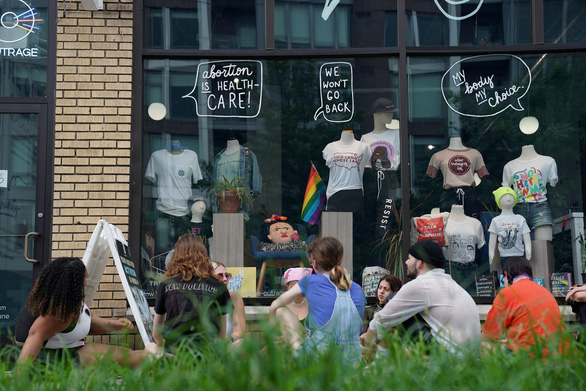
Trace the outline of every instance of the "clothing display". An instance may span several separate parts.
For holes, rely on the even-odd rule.
[[[83,302],[79,318],[74,320],[66,329],[45,341],[43,347],[50,349],[66,349],[80,347],[85,344],[85,338],[89,333],[91,325],[91,313],[87,305]],[[25,305],[20,312],[17,318],[15,335],[14,339],[16,344],[24,344],[28,336],[29,331],[38,316],[33,316]]]
[[[376,133],[372,132],[365,134],[361,137],[360,141],[369,144],[371,151],[370,166],[376,170],[397,170],[400,163],[400,132],[397,128],[392,130],[388,130],[382,133]]]
[[[221,180],[224,174],[229,181],[237,176],[244,178],[247,186],[252,190],[254,196],[259,196],[262,192],[262,176],[258,164],[256,156],[249,148],[240,146],[240,151],[229,155],[225,154],[226,148],[215,156],[212,172],[212,185]]]
[[[443,175],[443,185],[444,189],[455,188],[469,186],[475,186],[474,172],[481,178],[490,175],[485,165],[481,153],[475,149],[469,148],[461,150],[455,150],[448,148],[434,154],[429,163],[426,173],[430,178],[435,178],[439,170]]]
[[[201,173],[197,154],[193,151],[187,149],[177,153],[173,153],[165,149],[153,152],[151,156],[144,176],[151,181],[157,183],[158,198],[156,202],[157,209],[164,213],[178,217],[187,215],[190,211],[188,205],[188,201],[192,195],[192,184],[195,184],[203,178]]]
[[[463,221],[455,221],[452,219],[448,219],[445,229],[445,234],[447,242],[448,248],[443,250],[446,260],[456,263],[467,264],[475,261],[476,253],[476,249],[479,249],[485,245],[485,239],[482,226],[479,220],[467,216]]]
[[[523,235],[530,233],[530,230],[524,217],[520,215],[500,215],[493,218],[490,225],[489,230],[490,233],[497,235],[498,247],[499,253],[501,257],[520,256],[524,256],[525,252],[523,239]]]
[[[307,298],[309,310],[305,323],[308,333],[297,354],[311,354],[315,355],[326,350],[334,343],[340,350],[340,361],[345,362],[356,362],[362,359],[361,355],[362,351],[359,338],[362,328],[362,321],[364,313],[365,297],[363,291],[357,284],[352,283],[350,290],[340,290],[327,275],[320,274],[305,276],[299,283],[303,297]],[[335,296],[335,301],[330,299]]]
[[[388,302],[382,310],[375,314],[369,328],[375,332],[379,340],[384,338],[391,329],[417,314],[421,316],[430,327],[435,340],[453,352],[459,352],[463,349],[476,349],[480,341],[480,319],[478,309],[472,297],[447,274],[440,268],[435,268],[409,282],[402,286],[393,299]]]
[[[180,276],[160,282],[158,289],[154,310],[157,315],[165,315],[165,340],[168,345],[174,345],[186,336],[193,337],[192,342],[198,342],[203,336],[218,337],[220,329],[220,316],[232,312],[233,307],[228,289],[223,283],[212,277],[204,280],[194,275],[190,281],[183,281]]]
[[[562,333],[564,329],[560,308],[552,294],[545,288],[529,279],[524,278],[499,291],[488,314],[482,331],[488,338],[500,341],[503,337],[507,337],[507,347],[511,350],[525,349],[536,344],[537,340],[541,339],[541,343],[546,343],[545,339],[554,338]]]
[[[325,161],[330,170],[330,174],[328,182],[326,195],[328,199],[337,192],[343,190],[348,190],[363,189],[362,177],[364,172],[364,168],[371,156],[371,151],[368,144],[358,141],[353,141],[351,144],[347,145],[337,141],[328,144],[322,152]]]
[[[557,165],[554,159],[548,156],[539,155],[533,159],[527,160],[515,159],[507,163],[504,167],[502,185],[511,187],[516,191],[518,203],[540,203],[547,201],[547,190],[546,186],[548,183],[552,186],[556,185],[558,181]]]

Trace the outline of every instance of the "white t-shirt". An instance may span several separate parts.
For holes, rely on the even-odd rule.
[[[498,249],[501,257],[519,256],[523,256],[525,252],[524,248],[523,235],[530,233],[530,229],[528,226],[524,217],[520,215],[500,215],[493,218],[490,225],[489,230],[490,233],[497,235],[498,243]]]
[[[400,134],[399,130],[388,130],[382,133],[377,133],[371,132],[366,134],[361,137],[360,141],[369,144],[372,155],[369,163],[372,168],[376,170],[397,170],[400,163]]]
[[[175,155],[171,153],[168,150],[164,149],[152,153],[146,170],[145,177],[158,185],[158,199],[156,203],[157,209],[167,214],[175,216],[183,216],[189,213],[188,200],[192,195],[192,190],[191,185],[197,183],[202,178],[197,155],[194,151],[189,150],[185,150],[179,154]]]
[[[552,157],[539,155],[531,160],[521,160],[518,158],[511,161],[506,164],[503,170],[503,186],[512,187],[517,194],[518,203],[528,203],[543,202],[547,200],[546,193],[547,193],[546,184],[548,183],[552,186],[556,185],[558,181],[558,175],[556,162]]]
[[[446,238],[448,246],[447,251],[444,248],[444,254],[449,261],[460,263],[469,263],[475,260],[475,256],[476,248],[484,247],[485,241],[482,225],[479,220],[466,216],[466,220],[459,222],[448,219],[445,231]]]
[[[351,145],[344,145],[338,141],[330,143],[326,146],[322,152],[325,161],[330,170],[330,174],[326,194],[328,198],[337,192],[343,190],[348,190],[363,189],[362,178],[364,172],[364,168],[371,156],[371,152],[368,144],[355,140]]]

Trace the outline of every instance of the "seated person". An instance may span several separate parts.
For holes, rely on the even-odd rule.
[[[270,241],[270,243],[259,242],[259,251],[265,252],[272,251],[300,251],[304,250],[306,246],[305,242],[301,240],[297,232],[290,224],[286,222],[287,217],[275,215],[272,215],[272,217],[265,220],[268,228],[268,233],[267,237]]]
[[[276,311],[277,318],[279,322],[279,326],[283,340],[289,345],[296,348],[301,344],[306,333],[305,325],[304,323],[309,311],[307,301],[305,297],[301,297]],[[312,268],[305,268],[297,267],[295,268],[290,268],[285,272],[284,277],[286,281],[286,291],[290,290],[305,276],[312,274]]]
[[[238,293],[230,291],[229,293],[233,304],[234,309],[233,312],[226,315],[226,320],[225,333],[230,342],[234,342],[244,337],[246,326],[245,306],[244,305],[243,299]],[[212,264],[215,274],[224,285],[228,286],[228,282],[232,275],[228,273],[224,264],[214,261]]]
[[[385,305],[401,287],[402,283],[400,279],[391,275],[385,275],[379,281],[376,292],[377,296],[377,304],[365,307],[363,326],[363,333],[367,332],[370,322],[376,313],[380,311]]]

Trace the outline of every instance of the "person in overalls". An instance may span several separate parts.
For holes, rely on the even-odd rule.
[[[308,259],[315,273],[304,277],[294,286],[270,304],[269,316],[276,319],[278,310],[299,299],[305,297],[308,303],[309,311],[305,324],[308,333],[304,340],[291,346],[296,355],[305,354],[318,356],[330,349],[339,349],[339,356],[343,362],[357,362],[361,360],[361,350],[359,337],[362,329],[362,322],[366,300],[362,288],[357,284],[351,281],[346,271],[341,265],[343,254],[343,247],[340,241],[332,237],[315,239],[308,247],[307,251]]]

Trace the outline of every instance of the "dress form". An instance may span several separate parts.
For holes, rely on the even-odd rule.
[[[449,144],[448,148],[454,150],[462,150],[467,149],[463,144],[461,138],[459,137],[453,137],[449,139]]]
[[[171,140],[170,144],[170,148],[168,148],[169,153],[173,154],[174,155],[178,155],[182,153],[184,148],[182,146],[180,141],[178,140]]]
[[[465,221],[467,217],[464,212],[464,207],[461,205],[452,205],[452,206],[448,219],[453,221],[456,222],[461,222]]]
[[[350,145],[355,142],[355,140],[354,135],[352,130],[343,130],[339,142],[342,145]]]
[[[228,140],[226,149],[224,153],[227,154],[232,154],[240,150],[240,145],[238,141],[239,140],[233,139],[235,140]]]
[[[526,145],[522,147],[522,151],[520,156],[519,157],[520,160],[532,160],[537,157],[539,156],[535,150],[533,145]]]

